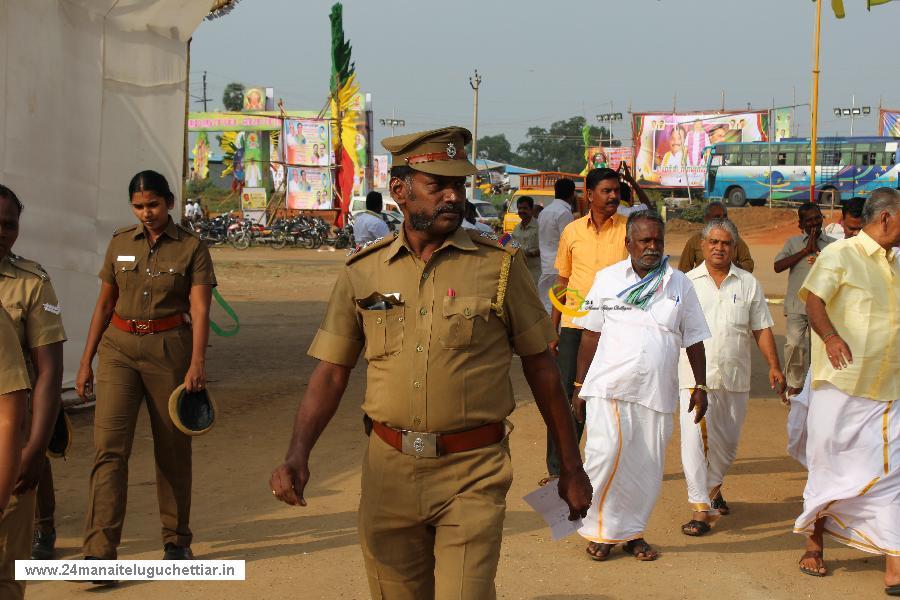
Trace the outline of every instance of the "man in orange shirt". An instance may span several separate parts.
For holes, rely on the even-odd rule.
[[[623,260],[629,256],[625,246],[625,238],[627,217],[618,214],[620,182],[619,174],[611,169],[600,168],[589,171],[586,177],[586,196],[590,206],[590,213],[566,226],[561,236],[555,266],[559,274],[553,291],[565,310],[561,311],[555,305],[552,314],[552,323],[560,331],[558,342],[551,343],[550,348],[556,355],[563,385],[570,403],[574,395],[577,357],[583,329],[572,323],[573,315],[578,312],[584,299],[593,284],[597,272]],[[547,456],[548,480],[559,476],[560,461],[551,436],[547,436]],[[576,421],[576,431],[579,441],[583,430],[583,424]]]

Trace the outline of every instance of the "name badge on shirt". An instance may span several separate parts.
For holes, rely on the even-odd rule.
[[[132,255],[119,255],[116,260],[118,261],[125,262],[134,262],[136,258]]]

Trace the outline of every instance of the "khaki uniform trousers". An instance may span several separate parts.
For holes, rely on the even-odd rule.
[[[785,374],[788,387],[797,388],[802,388],[808,371],[810,367],[810,330],[808,318],[805,314],[787,314],[786,319],[785,362]]]
[[[33,489],[23,494],[12,496],[0,522],[0,600],[21,600],[25,594],[25,581],[15,581],[15,560],[26,560],[30,559],[32,541],[35,500],[35,490]]]
[[[499,558],[507,494],[512,481],[512,469],[507,440],[484,448],[432,458],[417,458],[402,454],[372,433],[363,465],[359,528],[371,595],[376,600],[432,600],[467,599],[490,600],[496,598],[494,583]]]
[[[35,509],[35,529],[47,533],[51,532],[55,527],[54,515],[55,511],[55,493],[53,485],[53,478],[50,458],[45,455],[44,460],[44,465],[41,471],[38,482]]]
[[[139,408],[146,398],[154,446],[157,492],[162,528],[163,543],[190,546],[192,536],[189,527],[192,476],[191,457],[191,438],[177,430],[168,413],[168,399],[174,389],[182,383],[190,361],[192,344],[191,330],[184,327],[152,335],[138,336],[110,327],[104,334],[99,346],[94,423],[95,462],[91,474],[83,553],[101,559],[116,559],[124,521],[127,497],[128,466]]]

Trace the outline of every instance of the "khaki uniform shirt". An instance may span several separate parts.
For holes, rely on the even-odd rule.
[[[535,283],[540,279],[541,273],[541,261],[538,235],[539,235],[537,219],[532,218],[529,222],[527,227],[522,228],[522,223],[517,224],[511,234],[514,240],[519,244],[521,253],[536,254],[533,256],[526,255],[526,263]]]
[[[190,288],[196,285],[216,285],[212,261],[208,248],[195,234],[170,220],[168,226],[152,246],[148,242],[143,225],[136,225],[116,231],[109,245],[99,276],[102,281],[118,287],[119,293],[114,312],[124,319],[153,320],[190,312]]]
[[[31,388],[23,357],[19,346],[15,328],[8,314],[0,306],[0,396],[21,390],[27,390]]]
[[[460,229],[451,235],[426,264],[411,251],[402,231],[352,255],[338,277],[322,323],[308,352],[311,357],[352,368],[364,346],[368,363],[366,392],[363,409],[371,418],[397,428],[427,432],[454,432],[503,421],[515,406],[509,375],[512,353],[527,356],[543,352],[556,337],[519,250],[499,245],[495,235]],[[375,292],[400,296],[388,310],[368,310],[359,306]],[[503,264],[509,264],[505,295],[497,303]]]
[[[680,257],[678,269],[686,273],[697,267],[704,262],[701,244],[701,233],[698,232],[688,240]],[[733,264],[745,271],[752,273],[755,263],[750,254],[749,247],[743,239],[738,238],[735,248],[735,255],[733,260]]]

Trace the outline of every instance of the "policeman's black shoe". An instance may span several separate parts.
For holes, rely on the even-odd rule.
[[[164,553],[163,560],[193,560],[194,558],[193,554],[189,546],[178,546],[172,543],[166,543],[164,547]]]
[[[34,530],[33,541],[31,552],[31,560],[51,560],[55,558],[55,549],[56,533],[55,529],[51,529],[48,533],[37,529]]]

